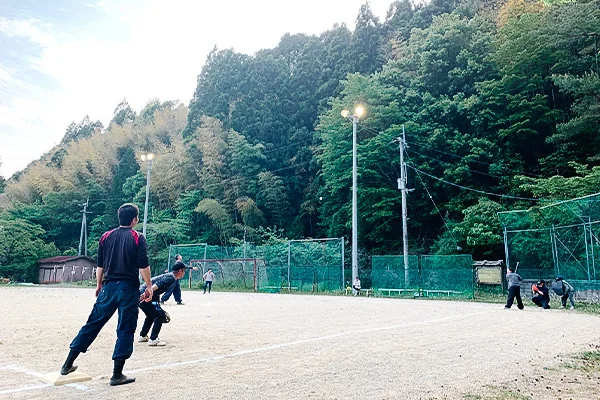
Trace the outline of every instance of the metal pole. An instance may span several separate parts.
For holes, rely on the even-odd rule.
[[[505,225],[504,228],[504,235],[503,235],[505,254],[506,268],[507,272],[509,267],[510,269],[509,254],[508,248],[507,233],[507,229]]]
[[[84,254],[87,258],[88,254],[87,237],[88,237],[87,232],[87,207],[87,201],[86,204],[84,207],[84,214],[83,218],[84,228]]]
[[[245,262],[246,256],[246,229],[244,229],[243,250],[243,256],[244,260],[242,266],[242,270],[243,274],[245,274],[246,266],[246,260]]]
[[[291,258],[291,241],[288,241],[288,275],[288,288],[291,288],[290,272]]]
[[[556,260],[557,275],[560,275],[560,268],[559,259],[557,242],[556,237],[556,232],[554,224],[552,227],[552,231],[554,244],[554,249]]]
[[[589,255],[588,247],[587,234],[587,230],[584,222],[583,227],[584,239],[585,243],[586,255],[586,262],[587,268],[588,280],[591,280],[590,270]]]
[[[551,248],[553,260],[553,264],[555,273],[555,275],[558,275],[557,261],[555,256],[554,247],[554,242],[552,230],[553,229],[549,229],[549,231],[551,242]]]
[[[403,137],[399,138],[400,154],[400,170],[401,174],[400,181],[400,188],[402,196],[402,217],[403,239],[403,254],[405,274],[405,284],[407,288],[410,283],[409,263],[408,256],[408,241],[407,218],[407,187],[406,166],[404,160],[405,134],[404,124],[402,126],[402,131]]]
[[[344,287],[345,273],[344,267],[345,261],[345,246],[344,239],[342,236],[341,241],[341,288],[343,291]]]
[[[595,258],[594,249],[594,238],[592,228],[591,220],[591,216],[588,216],[589,226],[591,252],[592,266],[594,278],[595,281],[596,279]]]
[[[144,214],[143,231],[143,235],[146,236],[147,226],[148,205],[149,199],[149,193],[150,177],[151,173],[152,161],[149,161],[148,164],[147,177],[146,194],[145,203]]]
[[[353,145],[352,149],[353,153],[352,186],[352,282],[353,283],[358,275],[358,262],[357,217],[357,134],[358,116],[352,116],[353,130]]]
[[[84,206],[82,219],[80,235],[79,247],[78,250],[78,255],[82,255],[82,250],[84,234],[86,222],[85,220],[86,216],[87,201],[83,206]]]

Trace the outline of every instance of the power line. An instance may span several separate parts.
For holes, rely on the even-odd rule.
[[[457,165],[444,161],[438,159],[434,157],[426,155],[411,149],[405,149],[409,152],[428,158],[439,162],[448,165],[452,166],[457,167]],[[504,177],[487,173],[482,171],[474,170],[465,166],[461,165],[460,167],[464,168],[474,173],[491,177],[498,179],[500,179],[504,178]]]
[[[512,199],[519,200],[534,201],[538,202],[539,201],[553,201],[555,200],[543,199],[529,198],[516,196],[499,194],[475,189],[457,184],[456,183],[447,181],[443,179],[430,174],[418,169],[412,164],[408,164],[408,166],[417,172],[427,176],[433,179],[435,179],[446,184],[454,186],[462,189],[471,191],[486,195]]]
[[[453,157],[457,158],[462,159],[466,158],[466,156],[461,156],[443,151],[437,149],[431,146],[422,143],[412,142],[407,142],[414,145],[427,148],[433,151]],[[506,170],[513,173],[527,175],[532,177],[543,178],[543,176],[536,174],[524,171],[516,171],[503,166],[501,167]],[[490,166],[498,166],[492,164],[477,160],[468,160],[471,162],[483,165]]]
[[[423,147],[427,148],[433,151],[453,157],[463,159],[467,156],[461,156],[451,153],[439,150],[429,145],[412,141],[406,141],[407,144]],[[544,178],[543,176],[538,174],[532,173],[525,171],[516,171],[504,166],[500,166],[505,170],[516,174],[520,174],[527,175],[531,177]],[[362,130],[368,131],[376,135],[382,133],[366,126],[361,125]],[[499,165],[493,165],[493,164],[477,160],[468,160],[471,162],[479,164],[489,166],[496,167]],[[473,172],[491,176],[495,176],[483,172],[470,169]]]
[[[426,191],[436,210],[438,214],[442,220],[445,226],[455,243],[457,250],[461,248],[460,247],[452,231],[446,221],[446,220],[442,215],[438,207],[428,189],[427,186],[421,177],[418,170],[416,170],[417,174],[418,177]],[[410,158],[407,154],[407,158],[409,158],[410,160]],[[406,165],[410,166],[408,163]]]

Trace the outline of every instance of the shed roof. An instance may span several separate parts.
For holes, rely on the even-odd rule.
[[[502,266],[503,264],[503,260],[495,260],[487,261],[489,260],[485,260],[481,261],[475,261],[473,262],[473,266]]]
[[[56,257],[52,257],[44,259],[38,260],[38,263],[62,263],[73,260],[82,259],[86,259],[89,261],[95,262],[93,261],[95,260],[91,258],[86,256],[54,256]]]

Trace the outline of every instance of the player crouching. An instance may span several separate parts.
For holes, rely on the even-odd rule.
[[[176,262],[172,268],[172,272],[156,276],[151,279],[153,294],[153,298],[144,300],[144,294],[146,287],[145,283],[140,286],[140,301],[139,308],[143,311],[146,316],[141,330],[138,342],[148,342],[149,346],[165,346],[167,343],[160,341],[158,336],[160,332],[163,323],[167,323],[171,320],[167,312],[162,309],[160,303],[160,295],[167,291],[175,282],[184,276],[186,267],[182,262]],[[151,329],[150,337],[147,336]]]

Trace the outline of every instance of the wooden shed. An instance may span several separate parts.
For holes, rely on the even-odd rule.
[[[69,282],[74,282],[92,279],[95,275],[96,261],[90,257],[84,256],[59,256],[45,259],[38,260],[39,270],[39,283],[43,284]]]

